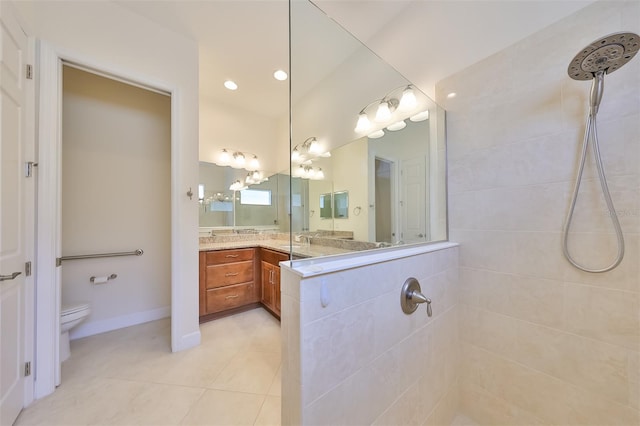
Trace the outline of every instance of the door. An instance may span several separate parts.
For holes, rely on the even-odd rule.
[[[426,210],[428,195],[425,188],[426,176],[426,163],[424,155],[418,157],[402,161],[401,182],[401,190],[402,198],[400,202],[400,207],[402,222],[401,226],[402,232],[401,238],[404,243],[412,243],[425,241],[428,236],[426,230]]]
[[[395,234],[394,230],[392,209],[393,203],[393,183],[392,175],[393,163],[394,162],[376,157],[375,160],[375,214],[375,242],[382,242],[393,243]]]
[[[1,113],[0,186],[0,350],[0,425],[11,425],[23,407],[24,395],[24,357],[23,353],[25,337],[25,263],[26,237],[24,156],[26,131],[25,65],[24,61],[27,56],[27,38],[18,23],[9,2],[4,1],[0,3],[1,53],[0,109]]]

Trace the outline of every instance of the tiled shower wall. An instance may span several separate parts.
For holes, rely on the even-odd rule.
[[[458,409],[458,328],[457,317],[458,247],[441,243],[441,249],[389,260],[380,260],[364,266],[354,267],[335,272],[303,277],[286,268],[282,268],[282,333],[283,337],[282,390],[282,424],[287,425],[391,425],[414,424],[443,425],[450,424]],[[432,299],[433,317],[428,317],[424,305],[411,315],[404,314],[400,305],[400,291],[405,279],[411,276],[417,278],[424,294]],[[321,296],[324,284],[328,303],[323,306]]]
[[[640,33],[640,2],[599,2],[440,82],[437,89],[439,103],[448,111],[449,187],[451,240],[460,243],[460,329],[461,349],[460,410],[481,424],[640,424],[640,355],[640,56],[605,78],[604,96],[598,117],[598,134],[609,184],[626,242],[626,257],[619,267],[609,273],[591,274],[577,270],[564,259],[561,248],[561,230],[568,207],[583,134],[590,84],[569,79],[566,69],[578,50],[604,35],[621,31]],[[579,261],[593,267],[605,267],[615,256],[615,239],[590,155],[570,237],[570,250]],[[454,99],[445,98],[449,92],[458,92]]]

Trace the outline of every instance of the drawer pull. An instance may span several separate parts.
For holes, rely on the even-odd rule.
[[[225,299],[231,299],[236,298],[239,296],[236,294],[234,295],[230,295],[225,297]]]
[[[225,273],[225,277],[236,276],[240,273],[235,272],[237,273]]]
[[[236,258],[240,256],[237,254],[228,254],[224,257],[229,258]]]

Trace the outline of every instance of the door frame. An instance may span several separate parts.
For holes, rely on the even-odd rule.
[[[62,121],[62,61],[74,64],[103,76],[146,89],[171,95],[171,316],[171,350],[176,351],[199,344],[199,333],[185,337],[180,335],[182,320],[181,303],[183,299],[180,286],[182,270],[181,263],[184,251],[180,249],[180,214],[183,208],[182,192],[178,190],[179,174],[182,169],[179,162],[180,124],[177,99],[181,96],[179,88],[149,76],[133,72],[125,68],[116,67],[39,40],[38,45],[38,68],[39,72],[37,150],[39,163],[36,224],[37,230],[37,256],[36,268],[37,284],[35,292],[38,314],[35,321],[36,345],[35,359],[37,370],[34,393],[35,398],[40,398],[52,393],[60,382],[59,344],[60,336],[61,271],[56,265],[56,258],[61,256],[61,175]]]

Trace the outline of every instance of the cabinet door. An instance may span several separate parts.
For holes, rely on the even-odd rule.
[[[262,303],[272,309],[274,308],[273,276],[274,273],[272,265],[264,261],[261,262],[262,294]]]
[[[273,272],[274,278],[273,290],[274,298],[274,307],[276,312],[280,317],[281,309],[281,297],[280,276],[280,266],[274,268],[274,274]]]

